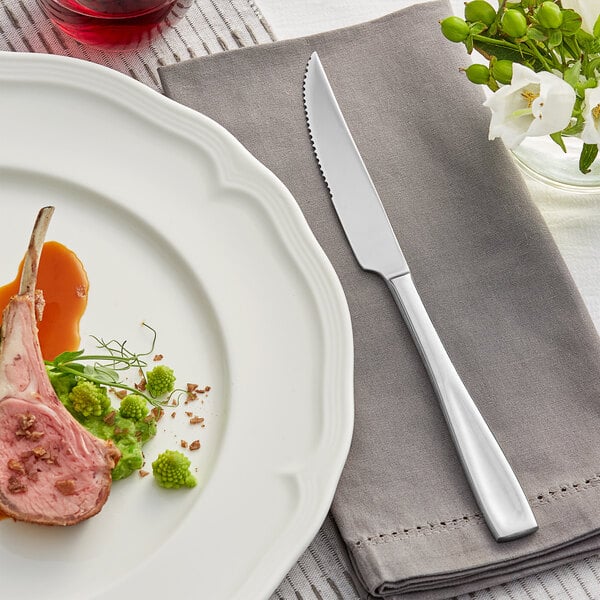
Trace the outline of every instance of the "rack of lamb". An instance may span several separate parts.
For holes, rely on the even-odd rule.
[[[26,255],[18,294],[12,297],[3,314],[0,347],[0,511],[15,520],[50,525],[74,525],[98,513],[108,498],[112,482],[111,471],[121,454],[112,443],[98,439],[81,426],[69,413],[58,398],[47,375],[38,340],[37,320],[41,320],[43,309],[43,293],[35,290],[39,260],[45,236],[54,207],[45,207],[40,210],[35,223]]]

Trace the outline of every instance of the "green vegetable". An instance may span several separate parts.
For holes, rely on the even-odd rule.
[[[106,388],[99,386],[89,381],[81,380],[71,390],[69,397],[73,411],[84,417],[95,416],[97,417],[102,416],[110,409],[111,403],[107,393]]]
[[[441,26],[442,34],[449,40],[455,42],[462,42],[469,36],[469,26],[464,20],[456,16],[451,16],[442,20],[440,24]]]
[[[138,393],[134,394],[130,394],[124,397],[121,401],[119,411],[120,416],[126,418],[138,421],[148,415],[149,411],[146,399]]]
[[[180,488],[185,486],[190,488],[196,486],[197,482],[195,478],[189,470],[191,463],[188,458],[178,451],[167,450],[161,454],[157,458],[152,464],[153,474],[158,485],[162,487],[175,489]]]
[[[146,373],[146,389],[152,398],[156,398],[172,392],[174,388],[175,376],[172,369],[165,365],[159,365]]]
[[[97,437],[106,440],[112,440],[121,453],[121,457],[112,472],[113,480],[123,479],[142,467],[144,459],[142,451],[143,445],[156,435],[157,427],[155,418],[149,414],[146,406],[146,414],[137,420],[123,417],[119,411],[111,410],[110,402],[105,386],[100,386],[71,374],[57,373],[49,373],[50,380],[60,400],[74,417],[91,433]],[[77,404],[85,398],[90,404],[85,407],[94,406],[93,402],[99,397],[103,404],[105,396],[109,403],[107,408],[102,408],[103,412],[99,415],[97,410],[85,411],[91,413],[86,416],[81,411],[76,409]],[[126,397],[136,396],[141,400],[133,400],[138,406],[138,414],[142,413],[141,401],[146,402],[144,398],[136,393]]]
[[[123,479],[142,467],[144,460],[142,448],[147,441],[156,435],[157,428],[156,421],[153,416],[149,415],[138,421],[120,416],[117,411],[112,411],[103,417],[91,417],[79,421],[95,436],[105,440],[112,440],[121,453],[121,457],[112,472],[113,480]]]

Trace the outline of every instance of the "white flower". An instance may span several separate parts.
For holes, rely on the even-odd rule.
[[[582,28],[589,33],[592,33],[594,25],[600,13],[600,0],[562,0],[562,7],[566,9],[572,9],[582,17]]]
[[[483,103],[492,110],[489,132],[489,140],[500,137],[509,148],[514,148],[527,136],[542,136],[560,131],[569,125],[576,97],[574,89],[557,75],[543,71],[538,73],[518,63],[514,63],[512,80],[510,85],[503,86]]]
[[[600,144],[600,87],[586,89],[584,101],[582,105],[582,111],[584,119],[584,128],[580,136],[584,143],[591,144]]]

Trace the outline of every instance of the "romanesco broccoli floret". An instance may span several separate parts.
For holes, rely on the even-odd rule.
[[[198,483],[190,471],[190,460],[178,451],[167,450],[160,454],[152,464],[153,475],[158,485],[164,488],[170,488],[193,487]]]
[[[111,407],[111,403],[105,388],[86,380],[81,380],[74,386],[69,394],[69,399],[72,407],[75,412],[85,417],[94,416],[101,416],[107,412]]]
[[[122,417],[138,421],[148,415],[149,411],[146,399],[142,396],[138,394],[129,394],[122,399],[120,404],[119,413]]]
[[[158,365],[146,373],[146,389],[151,396],[155,398],[171,392],[174,389],[175,377],[173,369],[165,365]]]

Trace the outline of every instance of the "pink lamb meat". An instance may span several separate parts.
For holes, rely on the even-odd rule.
[[[54,208],[48,207],[41,210],[35,225],[25,262],[19,294],[12,298],[3,315],[2,336],[0,347],[0,511],[16,520],[51,525],[73,525],[98,513],[106,501],[111,487],[111,471],[121,455],[113,444],[96,438],[80,425],[64,407],[56,395],[46,373],[37,335],[36,316],[40,314],[43,302],[35,291],[37,267],[45,233]]]

